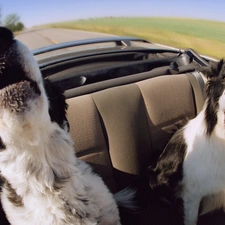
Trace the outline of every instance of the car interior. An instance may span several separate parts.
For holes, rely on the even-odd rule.
[[[70,132],[75,143],[75,148],[77,156],[91,164],[95,172],[99,174],[113,193],[127,187],[131,187],[138,190],[138,201],[146,211],[151,203],[150,197],[148,200],[148,178],[146,172],[148,166],[152,164],[162,151],[165,146],[178,126],[182,125],[183,121],[188,118],[193,118],[203,105],[203,90],[195,77],[191,72],[186,74],[168,75],[159,76],[136,82],[130,84],[126,84],[75,97],[71,97],[67,99],[69,107],[68,112],[68,117],[71,127]],[[151,219],[150,215],[145,223],[140,213],[141,218],[134,224],[150,224]],[[156,223],[154,224],[166,224],[168,223]],[[130,220],[127,224],[131,224]]]
[[[193,50],[189,49],[179,53],[167,52],[154,53],[126,52],[120,55],[110,54],[96,56],[93,64],[87,63],[91,60],[87,57],[74,60],[73,59],[46,65],[43,61],[40,67],[44,78],[50,80],[58,86],[64,89],[69,108],[67,114],[70,125],[70,133],[74,141],[75,152],[78,157],[90,164],[95,172],[101,176],[108,187],[114,193],[124,188],[129,187],[136,190],[136,200],[140,208],[135,212],[130,212],[125,209],[121,209],[122,224],[137,225],[161,225],[171,224],[172,209],[168,203],[162,202],[151,194],[148,183],[147,168],[154,163],[173,134],[188,119],[194,118],[201,109],[204,103],[204,87],[205,79],[198,69],[203,66],[207,66],[209,62],[198,55]],[[222,224],[225,215],[221,212],[216,213],[200,217],[198,224]]]

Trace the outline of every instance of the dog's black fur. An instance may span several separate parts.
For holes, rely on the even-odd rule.
[[[66,117],[66,111],[68,107],[68,106],[65,100],[65,97],[62,90],[55,85],[50,81],[48,79],[44,79],[44,84],[47,96],[50,104],[49,113],[52,122],[55,122],[59,124],[61,128],[66,129],[69,131],[69,125],[68,121]]]

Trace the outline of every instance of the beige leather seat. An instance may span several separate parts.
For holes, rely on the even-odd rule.
[[[159,154],[166,144],[178,123],[187,118],[193,118],[196,114],[195,97],[193,94],[192,86],[187,76],[183,74],[179,75],[170,75],[157,77],[134,83],[111,88],[93,93],[68,99],[67,101],[69,105],[68,116],[71,128],[71,135],[74,140],[77,156],[91,164],[96,172],[100,174],[113,192],[119,189],[134,182],[132,177],[137,177],[144,173],[146,169],[152,161],[152,156]]]

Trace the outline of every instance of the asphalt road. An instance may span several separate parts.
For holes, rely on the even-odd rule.
[[[28,48],[32,50],[35,49],[47,46],[70,41],[86,39],[101,37],[109,36],[113,36],[114,35],[110,35],[92,32],[64,29],[56,29],[53,28],[49,29],[35,29],[27,30],[21,33],[15,37],[15,38],[19,40],[28,46]]]

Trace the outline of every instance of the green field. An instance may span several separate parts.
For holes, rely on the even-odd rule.
[[[212,21],[191,19],[171,18],[153,18],[149,17],[145,18],[128,18],[123,17],[119,18],[105,18],[82,20],[72,21],[50,24],[47,25],[48,27],[65,28],[85,30],[105,33],[126,36],[132,36],[144,38],[154,42],[168,45],[180,48],[192,48],[200,53],[217,58],[225,57],[225,23]]]

